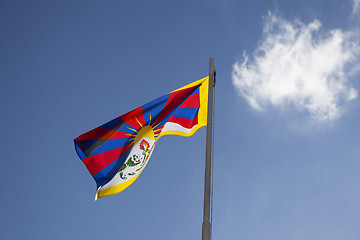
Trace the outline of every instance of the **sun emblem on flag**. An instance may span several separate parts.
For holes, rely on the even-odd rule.
[[[128,141],[131,141],[130,146],[132,146],[137,143],[143,138],[145,137],[151,139],[156,140],[160,134],[163,127],[163,124],[160,122],[156,122],[152,123],[151,116],[150,114],[150,119],[148,123],[149,124],[142,124],[136,117],[135,119],[139,126],[138,130],[133,128],[128,127],[129,130],[133,131],[133,133],[129,133],[128,136],[129,137]],[[145,143],[141,142],[140,144],[140,148],[144,150],[144,151],[149,148],[149,144],[148,142],[147,145],[148,145],[146,148],[143,144]],[[141,147],[145,147],[145,148],[144,149]]]
[[[163,128],[163,124],[159,123],[151,123],[151,115],[150,120],[148,124],[142,124],[136,117],[135,119],[139,126],[138,129],[130,128],[127,128],[134,132],[128,134],[128,138],[129,146],[132,147],[128,157],[118,172],[119,176],[122,180],[127,180],[130,178],[134,177],[137,173],[141,171],[146,164],[151,154],[154,145]]]

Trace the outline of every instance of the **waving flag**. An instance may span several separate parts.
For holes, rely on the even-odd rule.
[[[157,140],[164,135],[172,135],[191,136],[201,127],[206,126],[207,120],[208,92],[208,85],[209,78],[207,77],[187,85],[116,118],[109,122],[88,132],[81,135],[74,140],[76,150],[79,156],[95,180],[97,185],[96,199],[121,192],[136,180],[146,165],[151,155]]]

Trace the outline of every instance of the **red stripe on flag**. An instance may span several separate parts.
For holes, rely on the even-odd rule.
[[[116,131],[114,131],[116,132],[112,134],[108,139],[115,139],[128,138],[132,135],[134,134],[124,132]]]
[[[141,128],[141,127],[145,125],[145,121],[143,117],[143,111],[142,107],[140,107],[138,108],[120,116],[121,119],[131,126],[137,130]]]
[[[197,115],[194,119],[178,118],[180,117],[171,116],[167,122],[171,122],[176,123],[184,127],[185,128],[191,129],[194,126],[198,124],[198,117]]]
[[[199,86],[194,86],[192,87],[191,87],[174,92],[171,93],[162,111],[159,115],[155,123],[157,123],[159,122],[165,117],[173,110],[179,106],[192,92],[196,90]]]
[[[198,94],[194,94],[190,96],[178,107],[181,108],[199,108],[200,106],[200,95]]]
[[[130,149],[130,144],[127,145],[122,147],[121,147],[93,156],[82,159],[82,160],[86,166],[89,171],[91,175],[94,175],[103,169],[116,160]]]

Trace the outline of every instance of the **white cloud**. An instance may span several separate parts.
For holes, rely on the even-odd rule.
[[[357,97],[357,90],[348,86],[348,77],[347,72],[352,65],[356,65],[360,51],[359,43],[350,39],[358,39],[350,32],[344,32],[337,29],[324,33],[320,33],[321,24],[317,19],[307,25],[298,20],[288,21],[276,14],[269,14],[265,19],[265,25],[263,31],[263,37],[252,57],[252,62],[248,55],[244,53],[242,62],[236,62],[233,66],[232,79],[235,87],[239,94],[243,96],[254,109],[261,110],[269,104],[278,107],[292,106],[299,111],[308,111],[314,120],[332,120],[341,115],[343,104]]]
[[[352,0],[353,12],[351,13],[355,14],[360,8],[360,0]]]

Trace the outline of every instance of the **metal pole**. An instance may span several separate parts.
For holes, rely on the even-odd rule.
[[[209,69],[209,82],[208,105],[208,115],[207,119],[206,142],[206,148],[205,169],[205,173],[204,196],[204,208],[203,213],[202,236],[202,240],[211,240],[212,236],[212,229],[211,214],[212,202],[211,195],[212,187],[211,178],[212,168],[211,164],[212,156],[211,157],[212,149],[213,123],[212,119],[213,103],[214,81],[215,71],[214,62],[214,58],[210,58]]]

